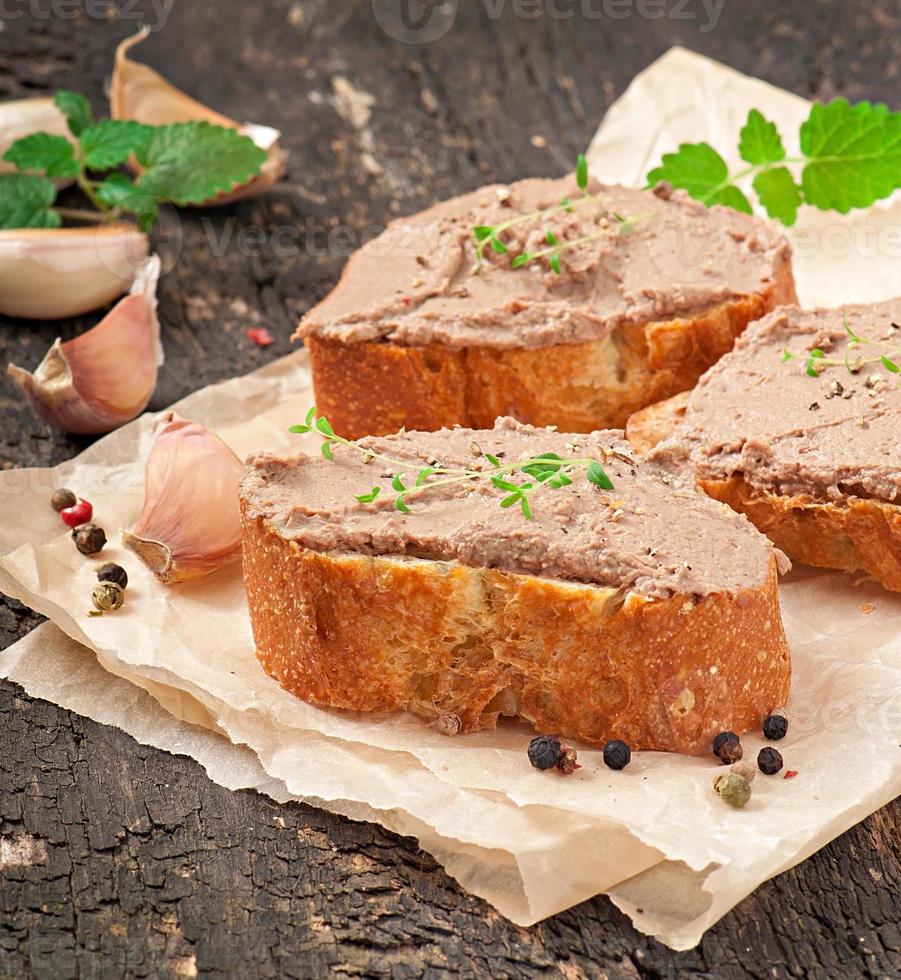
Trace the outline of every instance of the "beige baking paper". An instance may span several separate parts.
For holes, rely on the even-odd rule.
[[[301,799],[417,837],[460,882],[519,924],[529,924],[603,891],[642,929],[679,950],[695,945],[707,928],[764,880],[796,863],[901,792],[901,597],[837,574],[798,569],[782,584],[783,611],[794,660],[791,735],[779,746],[796,779],[757,777],[752,802],[742,811],[729,810],[712,791],[712,761],[638,752],[622,774],[605,769],[596,750],[580,750],[583,768],[569,778],[532,771],[523,756],[529,730],[507,723],[496,732],[449,739],[408,716],[363,716],[317,709],[293,698],[266,676],[254,658],[238,566],[167,590],[113,540],[102,557],[126,564],[130,577],[127,605],[113,616],[87,616],[95,562],[76,553],[47,502],[53,488],[67,484],[95,503],[96,520],[110,530],[134,523],[143,495],[143,463],[151,442],[153,419],[145,416],[53,470],[17,470],[0,473],[0,493],[17,522],[0,526],[0,588],[52,619],[0,656],[0,670],[31,692],[133,733],[139,740],[196,757],[223,786],[256,788],[280,800]],[[707,139],[724,150],[734,146],[743,117],[753,104],[794,134],[806,108],[803,101],[676,48],[640,76],[609,113],[590,150],[594,174],[639,184],[650,162],[683,139]],[[240,379],[205,388],[175,406],[179,413],[215,428],[237,452],[303,449],[303,440],[286,432],[311,404],[306,356],[301,351]],[[897,203],[848,218],[827,216],[850,243],[875,235],[876,255],[837,258],[824,245],[823,216],[804,213],[794,236],[799,243],[798,278],[806,303],[876,299],[891,294],[892,255],[886,230],[901,225]],[[743,741],[751,759],[763,742],[751,735]],[[837,269],[867,269],[864,276]]]

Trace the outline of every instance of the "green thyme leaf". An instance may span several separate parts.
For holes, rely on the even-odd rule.
[[[479,241],[483,241],[493,236],[494,232],[494,226],[476,226],[473,230],[474,237]]]
[[[653,185],[666,180],[675,187],[684,189],[693,197],[709,205],[719,203],[749,214],[753,211],[743,192],[730,181],[726,162],[715,149],[706,143],[682,143],[677,152],[664,154],[661,165],[651,170],[647,176],[648,183]]]
[[[49,177],[60,178],[73,178],[78,176],[80,168],[74,154],[74,146],[66,137],[42,132],[37,132],[18,139],[5,152],[3,159],[13,163],[19,170],[41,172]]]
[[[232,129],[197,121],[155,127],[149,140],[136,154],[138,161],[145,170],[137,181],[137,188],[176,205],[200,204],[247,182],[258,173],[267,156],[266,152],[255,145],[251,139]]]
[[[756,109],[749,111],[747,122],[740,132],[739,151],[742,159],[751,164],[763,164],[779,162],[785,158],[785,152],[781,138],[775,124],[769,121]]]
[[[309,426],[301,424],[296,424],[289,427],[288,432],[295,434],[304,434],[310,432],[311,430]]]
[[[510,492],[519,492],[519,487],[507,480],[501,477],[492,477],[491,482],[496,488]]]
[[[503,254],[508,252],[508,247],[498,238],[494,234],[489,240],[489,243],[493,251],[498,254]]]
[[[315,425],[318,430],[325,435],[330,436],[334,435],[334,431],[327,418],[323,416],[316,419]]]
[[[399,511],[405,513],[410,513],[410,508],[406,503],[402,494],[401,494],[396,497],[395,502],[395,508]]]
[[[554,245],[558,244],[558,239],[552,230],[548,229],[545,236],[545,239],[548,245]]]
[[[533,516],[531,509],[526,496],[525,495],[521,495],[520,503],[522,512],[527,519],[532,520]]]
[[[435,468],[428,467],[420,470],[417,475],[416,484],[417,487],[421,486],[427,481],[429,477],[435,473]]]
[[[572,207],[570,198],[568,196],[561,199],[561,205],[566,213],[572,213],[573,209]]]
[[[527,252],[522,252],[513,258],[511,262],[511,268],[516,269],[522,267],[532,260],[532,256]]]
[[[845,213],[853,208],[864,208],[890,195],[901,186],[901,113],[891,113],[885,105],[865,101],[852,106],[844,99],[837,99],[828,104],[815,103],[800,130],[800,147],[807,159],[802,174],[802,182],[805,200],[818,208]]]
[[[587,186],[589,177],[587,160],[584,154],[579,154],[577,159],[576,176],[577,184],[579,188],[584,190]]]
[[[560,258],[558,253],[553,253],[549,259],[549,265],[552,270],[557,274],[561,274],[561,267]]]
[[[317,407],[314,405],[309,409],[307,414],[305,418],[305,424],[308,426],[312,426],[316,418]]]
[[[395,491],[401,493],[405,492],[407,488],[404,484],[399,474],[395,474],[392,478],[391,485]]]
[[[333,461],[333,456],[331,446],[328,442],[323,442],[321,445],[321,452],[323,457],[329,461]]]
[[[499,467],[501,465],[498,457],[485,451],[484,455],[489,462],[495,467]]]
[[[16,173],[0,174],[0,229],[59,227],[61,223],[60,215],[51,208],[56,196],[56,187],[52,180],[44,176]]]
[[[378,497],[381,490],[381,486],[374,486],[370,492],[356,496],[356,500],[362,503],[369,503],[374,501]]]
[[[66,118],[70,131],[76,136],[80,136],[83,130],[92,125],[93,115],[89,101],[82,94],[67,90],[58,90],[54,96],[54,103]]]
[[[816,366],[816,361],[825,357],[824,351],[818,348],[814,348],[810,352],[806,362],[806,373],[812,377],[818,377],[820,372]]]
[[[105,119],[87,128],[81,133],[80,142],[85,165],[91,170],[108,170],[126,161],[132,156],[144,151],[154,132],[153,128],[133,121]]]
[[[782,166],[762,171],[753,179],[753,187],[769,217],[780,221],[787,226],[791,226],[795,223],[799,207],[803,200],[802,192],[787,167]]]
[[[588,466],[586,475],[589,481],[593,484],[607,490],[613,490],[613,484],[609,477],[601,465],[597,461],[593,461]]]
[[[517,502],[521,497],[519,490],[502,499],[499,505],[503,508],[508,508]]]
[[[796,358],[798,356],[785,348],[781,359],[781,363],[785,363]]]
[[[901,368],[896,362],[892,360],[886,355],[882,355],[880,359],[883,366],[889,371],[893,373],[897,373],[901,372]]]

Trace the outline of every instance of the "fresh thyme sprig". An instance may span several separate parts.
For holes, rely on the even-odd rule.
[[[591,194],[587,191],[590,177],[586,157],[579,153],[576,166],[576,184],[583,193],[575,198],[565,197],[559,205],[518,215],[495,225],[478,225],[473,228],[473,236],[475,240],[476,272],[482,267],[486,248],[490,248],[495,254],[508,254],[508,245],[501,236],[515,226],[530,222],[537,223],[564,213],[570,214],[577,208],[592,204],[603,204],[605,193]],[[561,241],[552,230],[548,229],[544,235],[548,247],[532,253],[524,251],[514,256],[510,268],[519,269],[546,257],[552,272],[560,274],[562,270],[560,253],[605,236],[606,232],[601,230],[576,239]],[[635,222],[645,215],[626,217],[611,211],[611,217],[619,223],[621,234],[628,234]]]
[[[500,508],[507,508],[518,504],[526,519],[534,519],[529,499],[540,488],[558,489],[573,484],[575,474],[583,469],[589,482],[603,490],[613,490],[613,483],[598,460],[591,458],[564,458],[553,452],[547,452],[511,462],[503,462],[495,455],[486,452],[482,454],[488,465],[483,469],[444,467],[439,465],[420,467],[413,463],[383,454],[337,435],[326,417],[317,415],[317,408],[312,406],[303,423],[289,427],[292,433],[315,433],[321,437],[321,454],[329,461],[333,460],[333,446],[345,446],[361,455],[365,461],[379,461],[394,471],[391,478],[395,509],[409,514],[408,498],[442,487],[485,480],[505,494],[499,501]],[[375,485],[368,491],[355,496],[360,503],[372,503],[381,495],[382,485]],[[513,482],[520,474],[532,478],[519,483]]]
[[[843,325],[849,339],[845,356],[841,359],[828,357],[825,351],[820,348],[814,348],[807,352],[799,353],[784,349],[782,359],[782,363],[798,360],[804,361],[806,373],[810,376],[816,378],[829,367],[845,367],[850,374],[857,374],[865,366],[879,364],[892,374],[901,374],[901,344],[894,344],[861,336],[852,330],[848,321],[847,314],[843,314]],[[849,352],[868,347],[874,350],[874,355],[866,357],[861,355],[852,359]]]

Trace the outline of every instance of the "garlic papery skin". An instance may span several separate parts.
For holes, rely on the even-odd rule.
[[[132,530],[122,532],[123,544],[137,555],[161,582],[169,584],[200,577],[236,561],[241,556],[241,525],[238,487],[243,474],[243,463],[218,435],[199,424],[168,412],[161,420],[146,466],[144,503],[140,517]]]
[[[74,142],[65,117],[51,98],[28,99],[0,102],[0,173],[17,171],[16,166],[10,162],[2,160],[2,156],[16,140],[36,132],[44,132],[54,135],[61,135]],[[72,181],[57,181],[58,185]]]
[[[129,289],[135,278],[136,270],[144,264],[149,253],[149,239],[130,224],[119,223],[78,228],[49,228],[0,230],[0,314],[33,319],[60,319],[74,316],[103,307]]]
[[[109,93],[112,118],[137,121],[147,125],[153,125],[204,120],[215,125],[235,129],[252,139],[256,145],[267,152],[268,156],[259,173],[248,182],[204,202],[204,206],[226,204],[240,199],[264,194],[275,185],[286,169],[287,155],[277,143],[282,133],[270,127],[251,123],[242,124],[209,108],[181,91],[150,67],[131,60],[128,56],[130,49],[148,37],[151,31],[146,27],[136,34],[122,41],[117,49]]]
[[[158,369],[163,360],[156,306],[156,289],[160,271],[160,258],[155,256],[147,260],[136,276],[130,295],[122,299],[94,328],[67,342],[56,340],[33,374],[11,363],[7,369],[8,374],[28,398],[34,411],[44,420],[67,432],[89,435],[106,433],[131,420],[143,411],[155,391]]]

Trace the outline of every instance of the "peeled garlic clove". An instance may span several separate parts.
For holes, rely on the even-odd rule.
[[[16,140],[36,132],[44,132],[54,135],[61,135],[74,142],[65,117],[50,98],[29,99],[0,102],[0,173],[16,171],[16,166],[10,162],[2,160],[2,156]]]
[[[143,561],[160,581],[169,584],[202,576],[237,560],[241,553],[241,529],[238,488],[243,472],[243,463],[219,436],[198,424],[169,413],[163,418],[147,461],[143,510],[132,531],[122,531],[123,543]]]
[[[130,49],[148,37],[151,31],[145,27],[135,35],[122,41],[116,51],[115,64],[110,86],[111,115],[115,119],[128,119],[151,125],[204,120],[216,125],[234,129],[250,138],[269,155],[259,173],[251,181],[204,203],[219,205],[265,193],[274,186],[285,170],[287,155],[278,144],[280,132],[270,127],[249,123],[241,124],[209,108],[181,91],[148,66],[133,61],[127,56]]]
[[[7,369],[9,375],[28,398],[35,412],[46,421],[66,431],[79,434],[103,434],[134,418],[145,408],[156,386],[157,370],[163,359],[156,308],[156,288],[160,270],[159,256],[147,260],[135,279],[130,295],[124,298],[91,330],[65,343],[57,339],[33,374],[11,363]]]
[[[134,280],[136,271],[146,261],[149,251],[149,239],[131,225],[121,223],[78,228],[50,228],[0,230],[0,314],[35,319],[61,319],[91,311],[107,304],[127,290]]]

